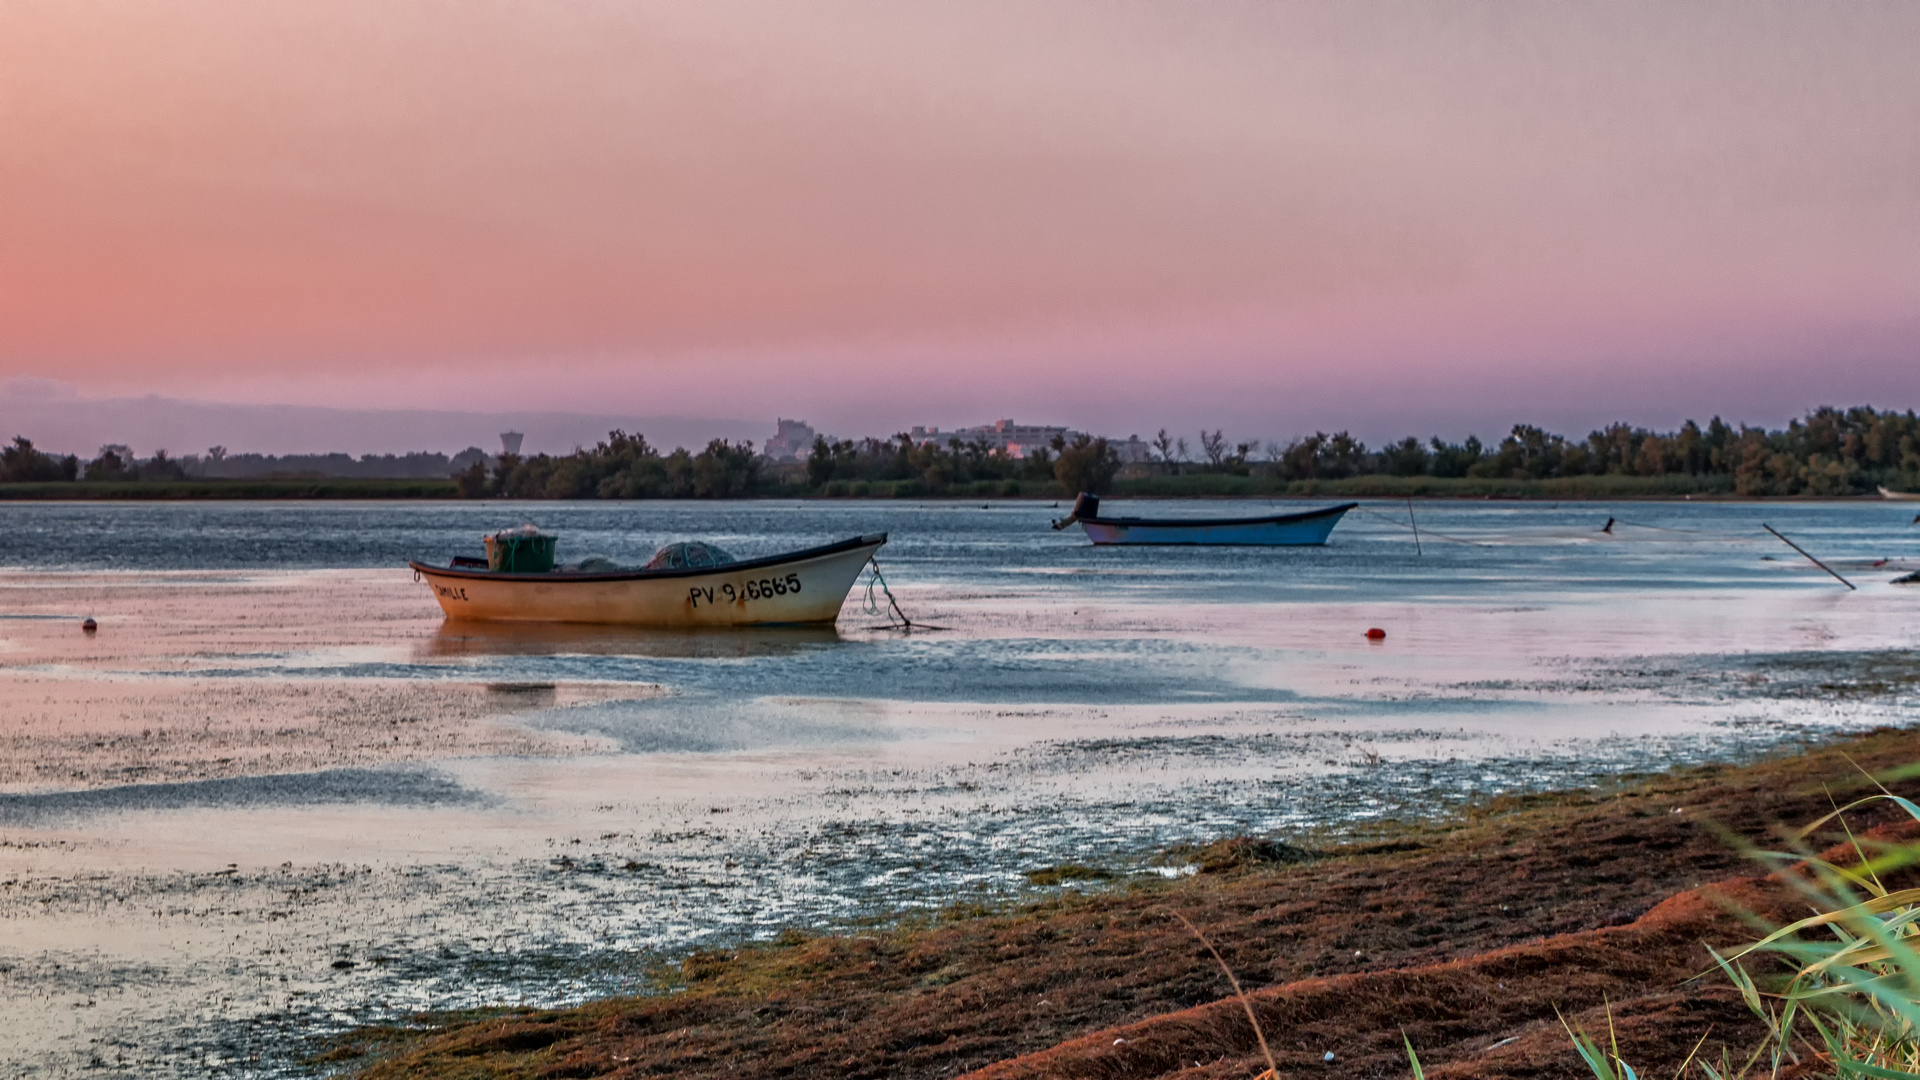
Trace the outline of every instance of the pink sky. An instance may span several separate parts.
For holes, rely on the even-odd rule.
[[[56,378],[96,397],[154,393],[219,401],[394,408],[756,418],[797,415],[843,433],[1016,417],[1123,432],[1211,425],[1266,439],[1317,427],[1489,434],[1523,418],[1574,430],[1617,417],[1661,425],[1714,412],[1771,424],[1816,403],[1920,404],[1920,4],[1871,4],[998,3],[692,3],[337,0],[314,4],[0,0],[0,375]]]

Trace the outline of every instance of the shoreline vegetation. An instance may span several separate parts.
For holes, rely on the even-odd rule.
[[[1729,484],[1706,478],[1606,476],[1527,481],[1493,479],[1367,476],[1340,480],[1275,481],[1269,478],[1203,475],[1118,477],[1103,493],[1118,499],[1362,498],[1443,500],[1660,501],[1670,500],[1775,501],[1849,499],[1879,500],[1877,492],[1836,495],[1740,495]],[[0,483],[0,501],[410,500],[454,500],[464,498],[454,480],[422,479],[390,480],[325,477],[277,477],[264,479],[217,479],[115,483],[68,482]],[[1062,502],[1069,497],[1058,483],[1022,485],[993,482],[953,485],[935,493],[918,481],[853,482],[824,492],[773,487],[731,497],[744,499],[905,500]],[[525,495],[528,501],[578,501]]]
[[[278,477],[261,479],[218,479],[103,482],[75,481],[0,483],[0,500],[27,501],[138,500],[147,501],[359,499],[456,499],[459,492],[451,480],[427,479],[369,479],[326,477]]]
[[[1862,407],[1816,409],[1777,432],[1714,420],[1662,433],[1618,423],[1575,440],[1520,424],[1497,444],[1408,438],[1374,449],[1344,433],[1307,435],[1286,445],[1230,442],[1222,431],[1200,432],[1197,448],[1161,429],[1143,461],[1123,461],[1107,439],[1083,435],[1015,455],[982,441],[916,442],[906,434],[855,441],[818,438],[805,461],[772,462],[747,442],[712,441],[700,451],[656,449],[641,435],[615,430],[601,443],[563,455],[486,455],[474,448],[457,455],[323,455],[283,459],[290,464],[328,461],[329,475],[221,475],[222,471],[271,469],[278,460],[211,449],[206,456],[171,457],[163,450],[139,460],[127,446],[105,446],[93,461],[44,453],[22,436],[0,451],[0,499],[512,498],[562,500],[678,498],[1069,498],[1081,491],[1137,498],[1374,497],[1562,499],[1840,497],[1873,496],[1879,489],[1920,490],[1920,416]],[[409,476],[395,474],[442,468],[450,473]]]
[[[1768,871],[1740,846],[1778,847],[1791,832],[1883,783],[1911,797],[1920,735],[1906,728],[1823,739],[1751,764],[1685,767],[1592,789],[1494,797],[1437,820],[1381,823],[1336,843],[1240,836],[1162,854],[1194,871],[1174,878],[1117,868],[1068,866],[1027,873],[1040,895],[817,935],[792,930],[777,940],[659,960],[637,983],[634,994],[567,1008],[416,1017],[404,1024],[348,1032],[318,1058],[366,1080],[486,1080],[537,1076],[984,1077],[1244,1078],[1264,1069],[1263,1048],[1208,949],[1236,973],[1284,1075],[1407,1075],[1406,1045],[1416,1047],[1426,1075],[1454,1080],[1586,1075],[1568,1031],[1609,1032],[1644,1075],[1680,1075],[1688,1061],[1740,1060],[1770,1036],[1708,952],[1754,941],[1755,922],[1783,925],[1806,914],[1794,869]],[[1861,841],[1870,852],[1920,833],[1885,802],[1810,832],[1804,850]],[[1212,945],[1198,943],[1179,918],[1202,929]]]

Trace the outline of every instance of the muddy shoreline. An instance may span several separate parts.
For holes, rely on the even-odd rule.
[[[1381,824],[1371,836],[1316,850],[1242,838],[1188,853],[1197,874],[1102,882],[1099,870],[1060,873],[1056,898],[989,909],[958,907],[907,925],[693,954],[650,975],[657,994],[476,1019],[422,1017],[411,1027],[361,1030],[335,1044],[325,1059],[362,1077],[721,1076],[945,1077],[980,1069],[993,1076],[1248,1076],[1260,1070],[1250,1032],[1220,1005],[1227,986],[1204,950],[1169,914],[1177,909],[1203,928],[1281,1029],[1268,1031],[1287,1075],[1328,1075],[1322,1055],[1335,1053],[1340,1075],[1405,1076],[1397,1031],[1404,1026],[1435,1075],[1489,1077],[1572,1075],[1578,1063],[1552,1018],[1555,1007],[1595,1028],[1605,998],[1645,1069],[1671,1071],[1709,1027],[1708,1043],[1741,1051],[1759,1031],[1714,980],[1683,981],[1712,963],[1701,944],[1744,941],[1747,928],[1696,890],[1752,891],[1759,868],[1735,851],[1729,836],[1768,843],[1866,782],[1852,761],[1874,771],[1920,760],[1920,733],[1886,729],[1739,767],[1699,766],[1599,789],[1493,799],[1431,824]],[[1441,1004],[1454,983],[1492,997]]]
[[[1782,508],[1775,518],[1859,581],[1858,594],[1734,534],[1753,511],[1709,506],[1621,513],[1628,531],[1600,534],[1593,507],[1434,506],[1420,524],[1461,540],[1425,549],[1371,514],[1324,551],[1107,553],[1033,526],[1032,510],[867,504],[542,507],[575,548],[629,558],[667,537],[708,536],[753,553],[881,526],[902,538],[886,567],[903,605],[943,632],[909,637],[869,626],[855,595],[837,630],[700,636],[453,626],[393,559],[465,545],[511,507],[425,503],[399,516],[368,506],[52,507],[10,512],[46,566],[0,573],[0,958],[0,1003],[43,1020],[0,1039],[0,1072],[42,1075],[313,1077],[357,1062],[302,1063],[334,1035],[435,1010],[574,1007],[624,994],[708,986],[700,961],[779,938],[881,941],[808,1024],[921,1005],[967,1015],[980,1003],[927,996],[978,988],[997,1002],[1019,984],[978,980],[998,951],[1093,991],[1049,1027],[1006,1011],[949,1032],[912,1017],[833,1036],[855,1047],[911,1041],[874,1059],[901,1074],[988,1065],[1219,997],[1202,964],[1177,996],[1142,987],[1184,979],[1148,935],[1089,977],[1070,954],[1118,931],[1062,924],[1052,940],[900,959],[886,941],[973,915],[1258,878],[1263,870],[1192,875],[1154,854],[1245,833],[1319,851],[1307,869],[1343,867],[1383,820],[1443,821],[1500,793],[1594,790],[1670,765],[1749,762],[1784,747],[1911,720],[1920,683],[1911,592],[1885,582],[1911,534],[1880,507]],[[1351,971],[1352,949],[1254,971],[1264,985]],[[1440,942],[1499,945],[1491,934],[1449,924],[1402,959],[1426,964]],[[793,1073],[839,1067],[803,1045],[829,1036],[779,1021],[799,1041]],[[766,1050],[721,1044],[707,1051],[754,1062]],[[1654,898],[1629,896],[1597,914],[1610,918]],[[723,1028],[774,1021],[716,1012]],[[1560,933],[1551,919],[1512,932]]]

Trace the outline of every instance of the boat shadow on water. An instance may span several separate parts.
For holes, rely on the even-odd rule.
[[[789,655],[806,649],[839,644],[846,641],[833,624],[774,625],[735,627],[660,628],[558,623],[516,623],[448,620],[415,649],[421,660],[493,656],[551,656],[562,655],[635,656],[668,659],[737,659]]]

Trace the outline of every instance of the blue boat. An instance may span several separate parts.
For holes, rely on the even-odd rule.
[[[1359,504],[1351,502],[1304,512],[1239,518],[1162,518],[1104,517],[1099,514],[1099,498],[1083,492],[1076,500],[1070,516],[1052,523],[1055,530],[1079,523],[1094,545],[1223,545],[1298,546],[1323,545],[1344,514]]]

